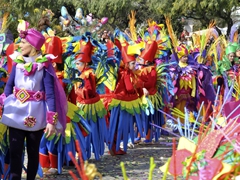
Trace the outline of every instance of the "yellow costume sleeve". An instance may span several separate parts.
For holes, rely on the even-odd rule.
[[[196,96],[196,81],[195,76],[193,76],[191,82],[192,80],[192,89],[191,96],[194,97]]]

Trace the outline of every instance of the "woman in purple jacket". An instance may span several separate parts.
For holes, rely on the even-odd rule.
[[[53,55],[47,55],[43,57],[40,50],[45,41],[44,35],[34,29],[19,32],[20,34],[21,42],[19,46],[21,51],[21,53],[16,52],[10,56],[14,60],[14,64],[3,94],[1,95],[0,102],[4,107],[1,122],[9,127],[10,159],[10,179],[15,180],[20,180],[22,171],[22,156],[25,138],[28,157],[27,176],[27,180],[34,180],[38,169],[39,161],[39,145],[44,130],[47,138],[53,135],[57,132],[64,132],[66,123],[66,98],[63,90],[57,79],[53,68],[51,62]]]

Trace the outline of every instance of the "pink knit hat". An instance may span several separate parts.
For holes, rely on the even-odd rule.
[[[21,37],[19,38],[26,39],[34,48],[35,46],[36,50],[40,50],[45,41],[45,37],[38,31],[34,29],[29,29],[25,31],[22,31],[21,29],[19,36]]]

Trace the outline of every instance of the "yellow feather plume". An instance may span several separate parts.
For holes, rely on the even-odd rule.
[[[216,68],[217,71],[218,69],[218,62],[217,64],[218,60],[217,47],[218,45],[219,47],[219,41],[217,38],[213,44],[212,43],[207,53],[207,57],[212,57],[212,62],[213,60]]]
[[[208,28],[205,33],[201,36],[200,51],[201,51],[200,54],[201,52],[200,57],[199,55],[197,62],[198,60],[198,63],[202,64],[204,60],[201,55],[207,44],[210,39],[213,35],[212,30],[213,26],[214,27],[216,23],[213,19],[213,21],[211,21],[208,27]]]
[[[221,44],[220,42],[221,50],[220,58],[218,59],[222,60],[225,53],[226,48],[228,44],[228,43],[225,37],[223,36],[221,36]]]
[[[200,43],[201,45],[200,41],[201,43],[201,38],[199,34],[195,33],[192,34],[193,46],[196,48],[200,48]]]
[[[233,41],[234,42],[238,42],[238,32],[237,30],[234,34]]]
[[[161,35],[162,36],[167,36],[167,32],[164,26],[161,26],[163,27],[159,30]]]
[[[176,35],[173,30],[172,26],[171,19],[170,17],[165,15],[165,19],[169,35],[172,41],[172,45],[174,48],[175,50],[178,45],[178,41]]]
[[[137,39],[137,35],[135,25],[136,21],[135,17],[136,13],[135,11],[131,11],[131,15],[129,15],[129,24],[131,36],[130,38],[134,41],[138,40]]]
[[[5,33],[8,28],[8,27],[11,22],[9,15],[9,12],[7,12],[3,14],[2,23],[2,27],[0,33]]]
[[[213,60],[216,67],[216,70],[218,70],[218,64],[217,62],[221,60],[222,60],[222,58],[225,52],[225,50],[227,46],[227,42],[224,36],[219,36],[210,47],[207,53],[207,56],[212,56],[213,54]],[[219,56],[218,57],[217,48],[220,52]]]

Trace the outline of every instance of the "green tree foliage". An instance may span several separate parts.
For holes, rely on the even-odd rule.
[[[55,15],[52,20],[52,26],[55,26],[59,24],[58,19],[60,15],[60,10],[62,5],[69,6],[69,11],[75,12],[74,6],[67,0],[0,0],[0,9],[4,11],[9,11],[13,17],[13,21],[14,20],[11,24],[9,28],[13,34],[15,38],[18,36],[17,27],[19,18],[27,21],[30,23],[30,27],[37,27],[38,22],[41,17],[41,12],[47,8],[47,9],[51,9],[54,13]]]
[[[68,2],[70,2],[67,0],[2,0],[11,4],[14,9],[21,13],[18,14],[18,17],[22,18],[27,12],[31,14],[36,8],[42,9],[47,8],[54,10],[54,9],[58,9],[63,3]]]
[[[140,5],[143,2],[140,0],[133,1],[129,0],[97,0],[99,1],[93,0],[87,0],[89,1],[83,0],[77,0],[74,4],[77,9],[79,7],[83,9],[85,17],[88,13],[92,13],[96,18],[107,17],[109,18],[108,24],[113,28],[119,27],[120,28],[126,28],[128,25],[128,14],[129,16],[131,10],[137,10]],[[138,17],[138,12],[137,15]]]
[[[189,1],[181,0],[118,0],[77,0],[73,1],[65,0],[0,0],[0,4],[8,3],[11,7],[11,12],[16,19],[24,18],[25,13],[29,13],[31,17],[34,13],[34,9],[37,8],[42,9],[46,8],[51,9],[54,13],[57,19],[60,15],[61,6],[66,6],[70,15],[74,17],[77,8],[82,8],[85,16],[91,12],[95,18],[109,17],[109,20],[107,24],[108,28],[113,29],[117,27],[123,30],[128,26],[128,16],[132,10],[136,10],[136,24],[146,23],[149,18],[156,21],[159,23],[164,23],[164,15],[166,14],[171,15],[174,30],[179,34],[182,30],[183,26],[181,21],[181,17],[190,18],[201,22],[202,27],[207,27],[211,20],[217,20],[220,24],[225,23],[228,27],[228,33],[233,23],[231,15],[239,5],[239,0],[187,0]]]
[[[189,1],[181,0],[163,0],[159,1],[157,0],[153,0],[154,7],[151,7],[161,13],[168,13],[174,16],[176,15],[180,16],[184,16],[187,18],[191,18],[200,21],[203,27],[207,27],[211,20],[215,20],[220,23],[225,23],[226,26],[227,24],[228,30],[228,34],[230,31],[230,29],[233,24],[232,15],[232,14],[240,5],[239,1],[237,0],[187,0]]]
[[[147,19],[152,19],[159,22],[163,19],[162,15],[152,13],[152,12],[149,8],[149,4],[151,4],[151,0],[134,0],[136,1],[128,0],[113,0],[115,1],[109,0],[76,0],[71,2],[67,0],[10,0],[10,3],[12,7],[11,11],[17,19],[37,19],[31,16],[37,16],[35,11],[33,10],[37,8],[41,10],[47,8],[52,10],[55,15],[55,18],[58,18],[61,14],[60,15],[61,6],[65,6],[72,17],[76,16],[75,15],[76,8],[82,8],[85,16],[91,12],[95,18],[109,17],[109,20],[107,24],[107,28],[112,30],[117,27],[123,30],[128,26],[128,20],[129,22],[128,16],[132,10],[136,10],[136,21],[137,19],[136,25],[145,22],[146,24]],[[25,17],[26,13],[28,13],[30,17]],[[8,2],[9,0],[3,0],[1,1]]]
[[[151,2],[149,5],[149,9],[152,10],[150,11],[156,15],[161,16],[162,16],[161,23],[165,24],[164,14],[170,17],[171,17],[172,27],[173,25],[173,29],[178,38],[183,30],[182,14],[176,10],[177,11],[172,11],[172,7],[176,0],[160,0],[162,1],[156,0],[151,0]]]
[[[135,1],[129,0],[87,0],[77,0],[73,3],[77,9],[79,7],[83,9],[85,15],[92,13],[96,18],[107,17],[109,18],[108,25],[112,28],[110,29],[114,29],[117,27],[123,30],[128,27],[129,19],[128,17],[131,11],[132,10],[136,11],[136,25],[145,24],[147,24],[147,20],[151,19],[159,23],[164,23],[164,18],[163,13],[155,13],[157,12],[152,10],[155,8],[149,8],[154,6],[153,1],[154,0],[133,0]],[[179,22],[177,27],[183,27],[181,25],[179,26]]]

